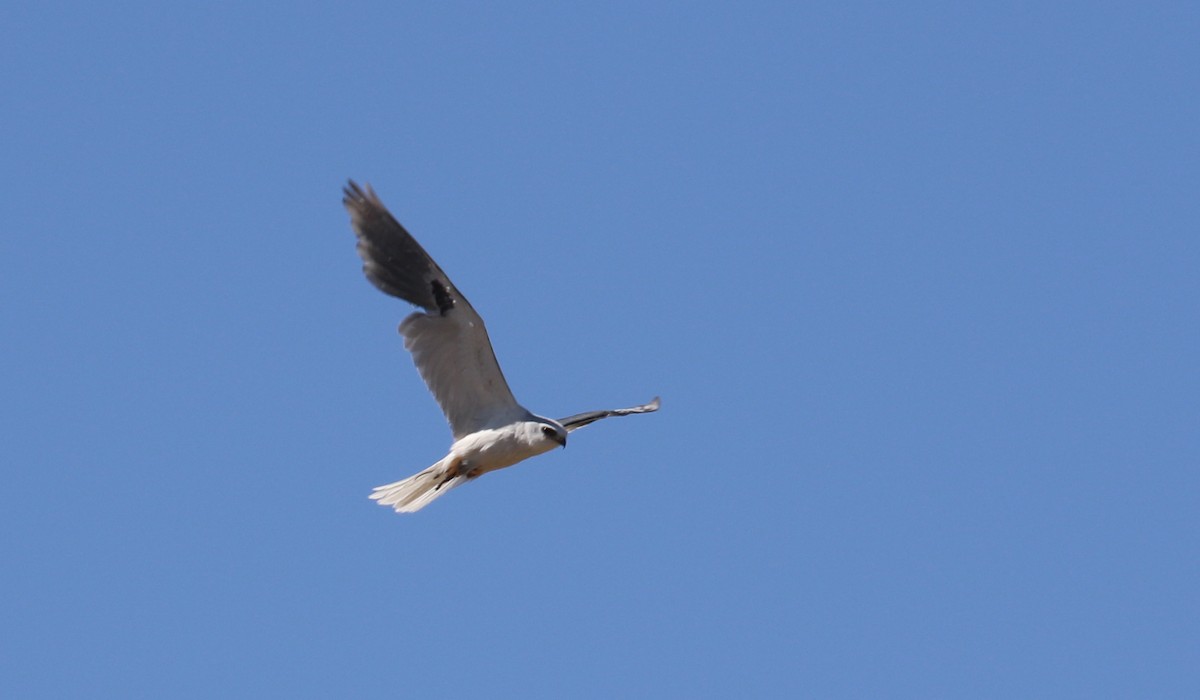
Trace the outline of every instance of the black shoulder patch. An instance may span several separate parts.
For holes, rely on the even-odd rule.
[[[444,316],[454,307],[454,300],[440,280],[435,279],[431,281],[431,289],[440,314]]]

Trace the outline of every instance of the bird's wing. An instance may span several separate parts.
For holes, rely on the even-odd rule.
[[[516,401],[498,365],[483,320],[435,262],[390,213],[369,186],[364,190],[351,180],[344,190],[343,202],[350,214],[365,275],[378,288],[388,294],[405,300],[421,308],[403,321],[400,331],[419,371],[447,418],[456,439],[481,429],[502,424],[527,413]]]
[[[658,410],[661,404],[659,397],[655,397],[651,402],[643,405],[621,409],[592,411],[578,414],[557,420],[569,433],[599,420],[610,417],[653,412]]]

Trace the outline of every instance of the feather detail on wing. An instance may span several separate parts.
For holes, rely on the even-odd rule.
[[[344,189],[343,203],[351,216],[351,222],[358,239],[357,250],[363,261],[363,270],[368,279],[383,292],[405,300],[432,313],[440,313],[447,304],[445,295],[453,294],[453,288],[445,274],[419,244],[390,213],[369,185],[365,191],[351,180]],[[440,298],[434,282],[440,282],[443,294]]]
[[[659,397],[655,397],[651,402],[643,405],[621,409],[592,411],[578,414],[556,421],[569,432],[573,431],[605,418],[652,412],[657,411],[661,404]]]
[[[351,216],[365,275],[381,291],[405,300],[423,309],[407,317],[400,326],[400,331],[419,371],[448,419],[455,440],[482,429],[510,422],[529,415],[515,400],[496,359],[483,320],[435,262],[390,213],[369,186],[364,190],[351,181],[344,190],[344,203]]]
[[[529,413],[517,404],[499,368],[481,320],[468,307],[455,309],[445,316],[434,316],[419,312],[411,314],[400,326],[400,331],[420,373],[446,415],[456,440],[482,429],[495,427],[526,418]]]

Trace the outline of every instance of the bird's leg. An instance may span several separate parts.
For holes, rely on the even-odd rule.
[[[447,483],[461,474],[464,465],[463,460],[459,457],[455,457],[447,467],[441,480],[435,488],[435,490],[438,490]]]
[[[435,486],[435,490],[439,490],[454,478],[465,475],[468,479],[472,479],[476,478],[486,471],[483,468],[478,466],[474,467],[460,458],[456,457],[446,469],[439,483]]]

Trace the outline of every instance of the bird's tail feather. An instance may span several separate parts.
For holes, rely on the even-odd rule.
[[[400,481],[376,487],[370,497],[381,505],[392,506],[396,512],[416,512],[447,492],[471,478],[464,473],[457,473],[462,461],[454,455],[449,455],[421,472]]]

